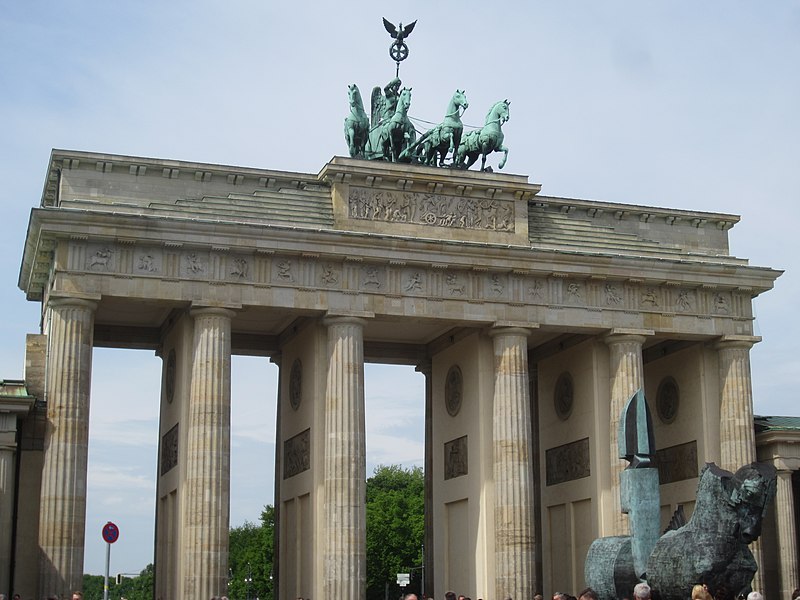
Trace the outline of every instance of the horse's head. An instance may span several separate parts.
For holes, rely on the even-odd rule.
[[[411,102],[411,94],[412,88],[403,88],[400,92],[398,99],[398,102],[396,112],[405,114],[408,110],[410,106]]]
[[[509,109],[510,103],[507,99],[499,101],[493,105],[486,117],[485,124],[487,125],[493,122],[496,122],[501,125],[505,123],[509,119],[510,115]]]
[[[759,463],[751,463],[740,468],[734,475],[731,481],[732,488],[729,502],[736,512],[737,516],[737,533],[743,543],[748,544],[758,538],[761,532],[761,522],[765,515],[767,508],[773,501],[776,491],[776,470],[772,465]]]
[[[466,110],[469,106],[466,95],[464,90],[459,90],[457,89],[452,98],[453,104],[457,107],[462,107]]]
[[[360,91],[356,84],[349,84],[348,87],[348,98],[350,106],[353,107],[353,106],[363,108],[363,102],[361,96]]]

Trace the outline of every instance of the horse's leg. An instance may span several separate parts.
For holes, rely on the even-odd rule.
[[[507,160],[508,156],[508,148],[502,145],[500,145],[500,147],[496,150],[504,152],[504,156],[500,162],[498,166],[501,170],[503,168]]]

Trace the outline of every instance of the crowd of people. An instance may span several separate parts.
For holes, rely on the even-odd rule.
[[[550,600],[599,600],[598,594],[591,587],[587,587],[576,596],[563,592],[555,592]],[[619,600],[653,600],[650,586],[645,583],[639,583],[634,587],[632,598],[623,598]],[[710,592],[708,586],[704,584],[699,584],[692,586],[691,597],[685,600],[717,600]],[[752,591],[746,596],[742,595],[736,600],[765,600],[763,595],[757,591]],[[472,600],[468,596],[458,595],[450,591],[445,594],[445,600]],[[800,600],[800,587],[792,591],[791,600]],[[411,593],[403,596],[401,600],[419,600],[416,594]],[[545,600],[541,594],[535,594],[533,600]],[[433,598],[423,596],[423,600],[433,600]],[[503,600],[512,600],[510,597]]]

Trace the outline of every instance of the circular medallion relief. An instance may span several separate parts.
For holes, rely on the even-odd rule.
[[[453,365],[449,370],[446,377],[445,388],[445,402],[447,411],[450,416],[456,416],[460,410],[462,402],[463,390],[463,378],[461,370],[459,366]]]
[[[300,359],[295,359],[291,369],[289,381],[289,399],[291,407],[295,410],[299,408],[302,398],[302,367]]]
[[[165,389],[166,399],[168,403],[172,403],[174,399],[176,371],[176,354],[174,348],[169,351],[166,368]]]
[[[557,416],[562,420],[566,420],[570,417],[574,403],[574,386],[572,377],[569,372],[564,371],[558,378],[556,382],[554,394],[554,406]]]
[[[672,423],[675,419],[677,415],[679,406],[679,389],[677,383],[674,378],[668,376],[661,380],[658,389],[656,399],[657,414],[662,422],[666,424]]]

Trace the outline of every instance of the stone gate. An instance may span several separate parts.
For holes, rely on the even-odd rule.
[[[19,282],[28,299],[42,305],[42,334],[30,339],[28,364],[41,366],[47,419],[41,452],[41,489],[25,488],[39,513],[26,516],[28,531],[38,530],[41,563],[16,577],[38,595],[76,588],[83,572],[89,392],[93,346],[148,348],[163,358],[155,561],[158,598],[206,598],[226,590],[230,492],[230,356],[237,353],[269,357],[280,366],[275,498],[280,533],[277,564],[278,599],[365,597],[365,447],[363,366],[366,361],[411,364],[425,374],[426,592],[439,598],[448,589],[466,590],[480,598],[530,599],[535,591],[581,588],[585,552],[594,537],[627,533],[626,517],[619,510],[616,422],[629,395],[644,386],[653,411],[661,466],[662,520],[680,503],[690,514],[700,465],[710,460],[729,470],[755,459],[749,350],[754,343],[752,298],[770,289],[780,272],[731,256],[727,237],[738,216],[545,196],[527,177],[334,158],[315,175],[55,149],[51,157],[41,206],[32,211]]]

